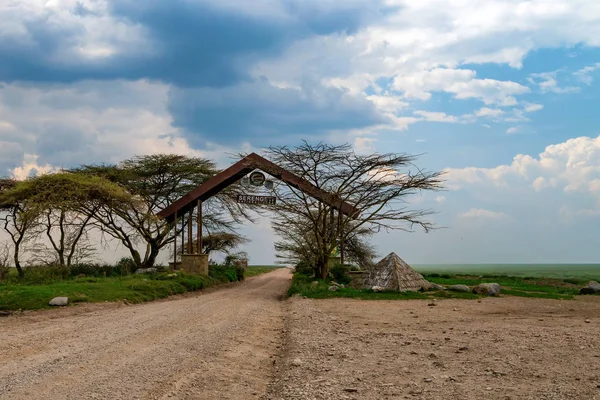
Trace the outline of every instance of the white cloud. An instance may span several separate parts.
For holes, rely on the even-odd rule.
[[[519,129],[516,127],[510,127],[512,128],[508,128],[506,132],[508,134],[513,134],[518,133]]]
[[[580,88],[576,86],[559,86],[557,78],[558,71],[552,71],[550,72],[536,73],[532,74],[528,77],[528,81],[533,84],[537,85],[542,92],[550,92],[562,94],[563,93],[569,93],[576,92],[580,90]]]
[[[588,86],[592,84],[593,80],[593,78],[589,75],[593,72],[599,69],[600,69],[600,62],[587,66],[575,72],[573,75],[583,82],[584,84],[588,85]]]
[[[483,107],[475,111],[475,116],[482,117],[487,117],[495,119],[505,114],[505,111],[504,111],[500,109],[492,109],[487,107]]]
[[[542,110],[544,107],[544,106],[540,104],[530,103],[526,103],[524,110],[526,112],[534,112]]]
[[[30,154],[25,154],[24,159],[21,165],[14,168],[10,171],[12,177],[18,180],[23,180],[29,177],[34,176],[42,175],[53,172],[57,171],[57,168],[52,166],[48,164],[40,165],[38,163],[38,156]]]
[[[441,204],[446,202],[447,200],[445,196],[437,196],[435,199],[436,203]]]
[[[357,153],[364,154],[366,154],[375,153],[374,144],[377,140],[377,139],[369,137],[357,137],[354,142],[354,147]]]
[[[445,113],[441,112],[434,112],[418,110],[413,113],[419,116],[428,121],[433,122],[437,122],[456,123],[460,121],[458,117],[449,115]]]
[[[117,162],[130,156],[165,152],[195,155],[204,155],[219,161],[228,160],[223,147],[208,143],[204,151],[193,150],[172,125],[171,117],[166,107],[170,87],[158,83],[113,81],[110,86],[100,82],[83,82],[72,85],[56,85],[38,88],[28,85],[10,84],[0,91],[0,121],[11,129],[0,130],[0,156],[10,149],[10,153],[0,160],[0,176],[9,173],[22,177],[36,170],[45,171],[51,168],[65,168],[82,163]]]
[[[515,156],[511,164],[498,166],[494,168],[481,168],[473,167],[454,169],[448,169],[448,186],[452,189],[456,189],[468,187],[497,187],[517,189],[529,188],[539,191],[550,189],[557,189],[567,193],[586,193],[593,196],[600,196],[600,135],[596,138],[582,137],[570,139],[564,142],[549,146],[537,157],[520,154]]]
[[[503,212],[498,212],[482,209],[473,208],[463,213],[459,214],[459,217],[464,218],[475,218],[479,219],[498,220],[506,219],[509,216]]]

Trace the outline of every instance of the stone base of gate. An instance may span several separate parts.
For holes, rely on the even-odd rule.
[[[209,258],[208,254],[187,254],[181,255],[181,269],[185,272],[191,274],[208,276],[209,270]]]

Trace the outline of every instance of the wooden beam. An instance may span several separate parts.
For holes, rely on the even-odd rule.
[[[253,152],[230,167],[208,180],[204,183],[164,209],[160,211],[157,215],[164,218],[168,221],[172,221],[176,212],[182,215],[196,207],[197,200],[203,201],[218,193],[227,187],[236,182],[248,173],[255,169],[259,169],[320,201],[340,211],[344,214],[355,219],[359,214],[359,210],[348,203],[342,200],[334,194],[325,191],[315,186],[308,181],[282,168],[268,160],[254,153]]]

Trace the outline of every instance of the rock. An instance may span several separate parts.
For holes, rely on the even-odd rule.
[[[429,282],[428,282],[424,285],[423,285],[421,289],[424,291],[434,291],[432,290],[439,291],[446,290],[446,288],[442,286],[435,283]]]
[[[473,287],[472,292],[475,294],[485,295],[492,296],[499,296],[500,294],[500,285],[497,283],[483,283]]]
[[[153,273],[157,273],[158,272],[157,268],[155,268],[151,267],[153,268],[141,268],[137,270],[136,270],[135,274]]]
[[[298,367],[302,365],[302,363],[300,359],[297,358],[292,361],[292,366]]]
[[[459,285],[453,285],[449,287],[448,286],[448,290],[458,292],[463,292],[467,293],[471,291],[471,290],[468,286],[461,284],[457,284]]]
[[[583,321],[586,323],[591,323],[591,320],[587,319]]]
[[[600,294],[600,284],[596,281],[590,281],[587,286],[581,289],[580,292],[581,295],[594,294]]]
[[[11,315],[13,313],[9,311],[0,311],[0,317],[7,317]]]
[[[372,286],[371,289],[373,292],[383,292],[384,290],[384,288],[379,286]]]
[[[434,298],[428,305],[428,306],[433,307],[433,306],[437,306],[436,300]]]
[[[48,304],[51,306],[67,306],[68,304],[68,297],[54,297]]]
[[[312,283],[311,281],[311,286],[312,288],[316,288],[318,286],[319,282],[317,281],[313,281]]]
[[[328,290],[334,292],[338,290],[339,288],[338,286],[332,285],[333,286],[329,286]]]
[[[351,393],[355,393],[359,391],[358,390],[357,388],[344,388],[344,391]]]

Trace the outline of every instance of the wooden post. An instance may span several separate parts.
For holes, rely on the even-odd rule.
[[[173,223],[174,229],[174,245],[173,252],[174,250],[173,261],[173,269],[176,270],[177,268],[176,262],[177,260],[177,212],[175,212],[174,217],[174,225]]]
[[[182,215],[181,222],[182,220],[181,227],[182,232],[181,243],[181,251],[182,255],[185,254],[185,215]]]
[[[202,254],[202,201],[198,199],[197,206],[197,254]]]
[[[188,231],[187,250],[187,254],[193,254],[193,250],[192,246],[193,242],[193,208],[191,208],[189,213],[188,220]]]
[[[341,265],[344,265],[344,243],[343,224],[343,220],[344,214],[340,211],[342,210],[338,210],[338,237],[340,242],[339,245],[340,257],[340,261]]]

